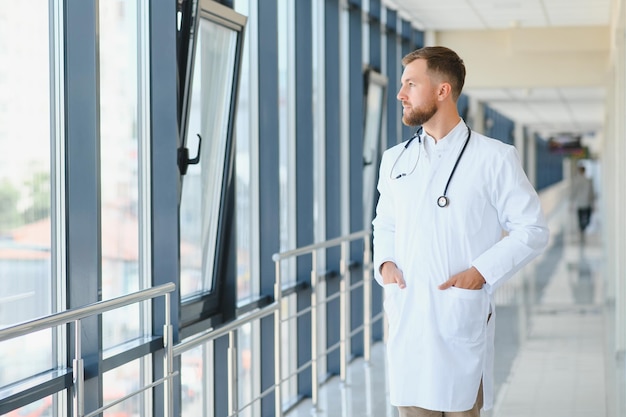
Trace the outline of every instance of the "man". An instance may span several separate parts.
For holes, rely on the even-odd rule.
[[[577,173],[574,177],[571,184],[571,200],[573,205],[577,212],[579,230],[581,238],[581,243],[584,242],[585,231],[590,222],[594,199],[594,193],[592,180],[585,175],[585,167],[579,164]]]
[[[376,280],[385,288],[385,305],[389,327],[387,353],[391,403],[397,406],[401,417],[479,417],[481,408],[488,409],[493,405],[494,290],[544,250],[548,240],[548,232],[537,195],[523,171],[514,147],[471,131],[458,114],[456,103],[462,91],[465,75],[464,63],[453,50],[442,47],[425,47],[409,54],[403,58],[404,69],[397,98],[403,103],[403,123],[410,126],[421,126],[413,140],[395,146],[385,152],[381,162],[378,187],[380,196],[374,221],[374,259]]]

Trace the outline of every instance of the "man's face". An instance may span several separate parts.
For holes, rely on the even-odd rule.
[[[415,126],[422,125],[432,118],[438,110],[437,89],[427,71],[427,62],[423,59],[416,59],[405,67],[401,80],[401,87],[397,95],[398,100],[402,102],[403,110],[403,115],[402,120],[405,125],[410,126]]]

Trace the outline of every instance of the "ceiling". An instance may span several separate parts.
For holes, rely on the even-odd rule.
[[[466,31],[500,31],[504,29],[545,28],[553,29],[579,27],[610,26],[612,0],[382,0],[387,7],[398,10],[400,16],[412,22],[415,27],[426,31],[443,32]],[[469,87],[464,90],[469,97],[485,102],[501,113],[545,137],[562,131],[592,137],[602,134],[605,115],[605,87],[600,83],[596,85],[561,85],[552,87],[544,85],[533,87],[512,85],[508,88]]]

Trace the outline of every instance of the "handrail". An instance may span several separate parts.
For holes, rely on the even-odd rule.
[[[276,417],[282,417],[281,376],[281,345],[282,341],[280,336],[281,320],[282,283],[278,272],[274,284],[274,299],[272,303],[257,310],[251,311],[220,327],[212,329],[178,343],[170,351],[172,359],[195,347],[223,336],[228,335],[228,390],[228,416],[238,415],[237,378],[237,359],[236,355],[237,347],[237,331],[241,326],[271,315],[274,315],[274,375],[275,383],[274,387]],[[275,269],[280,270],[279,263]]]
[[[239,415],[237,387],[237,330],[245,325],[273,315],[274,319],[274,386],[268,388],[262,397],[274,389],[275,417],[282,417],[282,405],[281,384],[283,380],[281,365],[282,359],[282,342],[281,331],[283,320],[281,309],[283,295],[282,287],[281,261],[307,254],[312,255],[311,284],[311,306],[307,308],[311,315],[311,360],[301,368],[311,365],[313,407],[317,408],[319,383],[317,360],[329,352],[328,346],[323,352],[318,352],[318,335],[317,309],[337,296],[324,297],[318,303],[319,281],[317,259],[318,251],[339,246],[341,250],[340,263],[340,287],[338,295],[340,302],[340,337],[339,344],[341,367],[341,380],[345,383],[348,352],[350,348],[350,339],[358,331],[363,331],[364,347],[364,360],[370,360],[371,327],[381,314],[371,318],[371,272],[370,231],[364,230],[333,239],[274,254],[272,258],[275,264],[274,298],[270,304],[242,315],[232,321],[193,336],[174,345],[171,318],[171,294],[176,288],[175,284],[170,283],[81,307],[0,329],[0,342],[45,329],[74,322],[75,353],[73,363],[73,415],[80,417],[93,416],[130,397],[163,383],[165,393],[164,416],[173,416],[173,377],[179,373],[174,371],[174,358],[196,347],[224,336],[228,336],[228,408],[229,416]],[[164,374],[162,378],[115,402],[85,414],[84,407],[84,363],[81,350],[81,319],[160,296],[165,296],[165,323],[163,329],[163,350]],[[364,310],[363,326],[350,331],[350,292],[359,286],[363,286]],[[350,277],[350,243],[359,239],[363,239],[363,281],[352,284]]]
[[[347,354],[351,332],[349,328],[349,291],[362,285],[364,301],[364,324],[358,329],[363,331],[365,346],[364,356],[367,362],[370,358],[371,325],[375,318],[371,318],[371,274],[370,231],[365,230],[332,239],[275,254],[271,257],[275,264],[274,299],[270,304],[242,315],[230,322],[218,327],[212,328],[178,343],[172,348],[172,354],[175,358],[196,347],[228,335],[228,374],[227,378],[228,390],[228,416],[238,416],[240,411],[237,390],[237,330],[245,325],[270,316],[274,315],[274,385],[269,387],[259,396],[252,400],[253,403],[273,390],[275,403],[275,417],[282,417],[282,404],[281,385],[283,378],[281,366],[282,358],[282,343],[281,330],[283,322],[293,317],[282,317],[281,309],[282,293],[282,284],[281,261],[287,259],[308,254],[312,254],[311,287],[311,305],[307,309],[311,313],[312,341],[312,351],[311,360],[300,368],[311,366],[313,385],[312,399],[315,408],[317,403],[319,381],[317,375],[317,360],[327,352],[318,353],[317,344],[317,309],[319,304],[317,300],[317,289],[318,277],[316,261],[316,251],[332,247],[341,246],[340,273],[340,290],[338,295],[341,306],[341,338],[338,344],[341,351],[341,378],[344,382],[346,378]],[[362,238],[364,242],[364,282],[350,284],[349,251],[349,243]],[[330,298],[325,298],[322,302],[327,303]]]
[[[171,380],[174,375],[172,355],[173,344],[172,340],[173,334],[171,320],[171,294],[176,288],[175,284],[168,283],[158,286],[138,291],[134,293],[121,296],[112,299],[100,301],[70,310],[57,313],[4,328],[0,330],[0,342],[57,326],[74,323],[74,337],[75,349],[72,363],[73,381],[72,397],[73,415],[77,417],[85,417],[84,404],[84,360],[82,355],[81,338],[81,324],[80,320],[95,315],[99,315],[108,311],[162,296],[165,296],[165,322],[163,331],[164,363],[165,376],[159,380],[152,382],[151,386],[164,384],[167,399],[173,397],[173,385]],[[120,401],[106,405],[86,415],[93,416],[111,407]],[[166,401],[165,412],[166,417],[173,416],[172,401]],[[146,389],[145,387],[125,397],[130,398]]]
[[[370,235],[369,230],[362,230],[364,231],[354,232],[348,235],[343,236],[297,248],[278,253],[276,253],[272,256],[272,260],[275,262],[289,258],[310,253],[315,250],[337,246],[346,241],[352,241],[360,238],[364,238]]]
[[[8,340],[34,332],[65,324],[88,317],[92,315],[99,314],[118,308],[164,295],[175,290],[175,284],[171,283],[167,283],[159,286],[143,290],[130,294],[121,296],[108,300],[100,301],[74,309],[53,314],[43,317],[0,329],[0,342]]]
[[[238,328],[262,318],[266,317],[272,314],[279,306],[276,301],[257,310],[247,313],[228,323],[216,328],[209,329],[197,335],[191,337],[177,344],[173,348],[173,352],[174,356],[178,356],[200,345],[214,340],[226,335],[234,330],[237,330]]]
[[[312,268],[310,275],[311,299],[309,308],[311,317],[311,378],[312,390],[311,397],[312,405],[315,411],[318,405],[319,377],[317,361],[321,355],[318,351],[318,335],[319,331],[317,310],[318,306],[318,289],[317,250],[340,246],[341,251],[340,262],[340,286],[339,290],[340,306],[340,339],[339,343],[340,355],[340,380],[345,383],[347,376],[347,361],[352,333],[350,329],[350,293],[354,287],[351,283],[351,272],[349,266],[349,243],[362,238],[364,243],[363,256],[363,320],[364,360],[369,363],[371,355],[371,336],[372,332],[371,301],[372,292],[370,239],[371,233],[368,229],[325,241],[308,245],[303,247],[274,254],[272,258],[276,267],[276,281],[281,282],[281,261],[287,259],[304,255],[310,254],[312,258],[311,262]],[[277,404],[276,417],[281,417],[281,412],[278,408],[280,403],[280,392],[277,392]],[[275,334],[279,333],[280,329],[277,324]],[[279,369],[276,374],[280,375]],[[278,345],[276,349],[281,349]]]

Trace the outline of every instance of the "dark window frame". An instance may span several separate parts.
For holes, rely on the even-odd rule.
[[[179,84],[181,101],[179,105],[179,201],[180,201],[187,159],[190,152],[186,150],[190,115],[190,105],[197,39],[201,18],[236,31],[237,35],[233,65],[233,74],[229,106],[222,181],[219,194],[220,198],[218,221],[212,276],[213,284],[210,291],[180,299],[180,337],[184,338],[197,332],[234,318],[236,310],[236,271],[234,198],[235,194],[234,168],[235,158],[234,133],[236,109],[243,48],[243,39],[247,18],[221,4],[211,0],[198,0],[183,9],[179,38],[179,75],[185,79]],[[186,58],[180,54],[180,50],[188,52]]]

